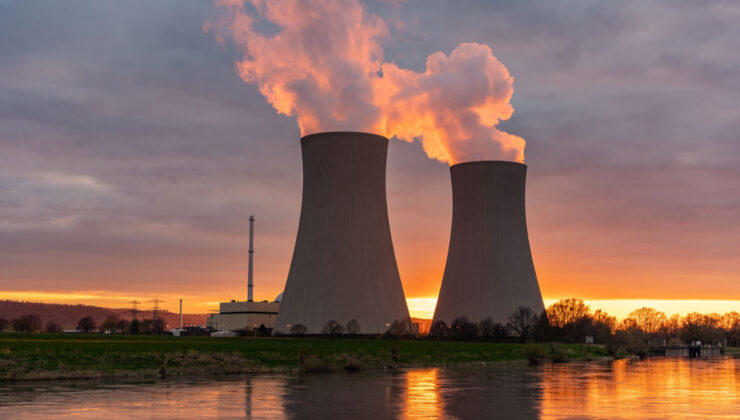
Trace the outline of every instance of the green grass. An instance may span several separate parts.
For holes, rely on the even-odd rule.
[[[547,357],[549,345],[509,343],[449,342],[376,339],[327,339],[174,337],[107,335],[101,334],[53,334],[1,333],[0,338],[0,380],[79,378],[134,376],[158,376],[166,361],[166,375],[171,376],[282,371],[315,371],[401,368],[406,367],[460,365],[526,360],[534,353]],[[578,345],[556,344],[558,359],[570,360],[606,356],[603,347],[597,355],[592,347],[590,354]]]
[[[736,355],[740,355],[740,347],[727,347],[726,352],[726,353]]]

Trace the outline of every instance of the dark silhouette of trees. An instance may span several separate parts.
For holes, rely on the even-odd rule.
[[[54,321],[50,320],[46,323],[45,330],[48,333],[58,333],[63,332],[63,330],[60,324],[59,324]]]
[[[494,336],[495,324],[492,318],[488,317],[481,320],[478,324],[478,335],[481,339],[486,340],[491,340]]]
[[[87,316],[80,319],[77,326],[77,329],[83,332],[91,332],[96,330],[96,323],[94,319],[90,316]]]
[[[344,333],[344,327],[336,321],[330,319],[325,325],[321,333],[332,336],[338,336]]]
[[[167,322],[164,318],[158,317],[153,320],[152,321],[152,334],[161,335],[163,335],[167,329],[168,324],[167,323]]]
[[[37,332],[41,331],[42,327],[42,322],[39,316],[34,314],[28,314],[12,320],[11,323],[14,331],[19,332]]]
[[[305,325],[298,323],[300,324],[295,324],[290,327],[290,334],[293,335],[305,335],[307,332],[307,328]]]
[[[740,346],[740,313],[734,311],[725,314],[722,318],[722,327],[728,342],[728,345],[733,346]]]
[[[511,335],[520,337],[525,340],[531,338],[534,327],[537,322],[538,317],[531,308],[520,306],[508,317],[506,327]]]
[[[563,299],[555,303],[547,308],[547,314],[551,325],[555,327],[564,328],[568,326],[574,325],[588,317],[589,313],[589,308],[581,299],[570,298],[572,299]]]
[[[416,330],[410,318],[403,318],[405,319],[396,320],[390,325],[386,335],[397,338],[402,337],[408,337],[416,335]]]
[[[137,335],[141,333],[141,323],[139,320],[135,319],[130,322],[128,329],[128,332],[133,335]]]
[[[478,335],[478,328],[477,324],[469,321],[468,318],[463,316],[454,319],[450,325],[449,332],[450,339],[451,338],[459,340],[468,341],[476,339]]]
[[[353,318],[348,322],[346,326],[346,330],[349,335],[354,337],[360,333],[360,328],[359,324],[357,320]]]
[[[681,329],[679,333],[679,338],[685,343],[689,343],[696,340],[702,341],[702,343],[719,343],[722,332],[719,327],[718,316],[707,315],[696,313],[690,313],[684,317]]]
[[[106,317],[106,318],[101,324],[99,328],[100,332],[112,332],[116,330],[119,320],[117,315],[111,314]]]
[[[552,350],[552,344],[555,339],[555,330],[551,325],[549,319],[547,310],[543,310],[538,318],[537,322],[534,327],[533,332],[533,337],[535,341],[545,343],[550,342]]]
[[[0,318],[0,332],[2,332],[6,330],[10,327],[10,323],[7,319],[3,318]]]
[[[120,319],[116,324],[116,325],[115,329],[120,333],[125,333],[129,331],[130,323],[129,321],[124,319]]]
[[[449,328],[445,322],[440,320],[433,323],[430,327],[429,335],[431,339],[441,340],[447,338]]]

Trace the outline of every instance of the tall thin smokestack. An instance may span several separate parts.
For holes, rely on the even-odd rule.
[[[490,316],[495,322],[506,323],[508,316],[520,306],[529,307],[538,315],[544,308],[531,254],[526,223],[525,204],[525,188],[527,165],[504,161],[477,161],[454,165],[450,168],[453,194],[453,210],[451,235],[446,266],[433,321],[444,321],[448,323],[463,315],[475,323]]]
[[[384,333],[392,321],[409,317],[394,253],[387,210],[385,177],[388,139],[377,135],[353,132],[329,132],[304,136],[301,141],[303,164],[303,191],[301,212],[295,248],[279,312],[274,327],[277,332],[288,332],[292,325],[301,324],[307,327],[308,333],[320,333],[329,320],[345,325],[354,318],[359,324],[361,333]]]
[[[248,273],[248,295],[247,299],[249,302],[253,301],[253,256],[254,252],[253,243],[253,233],[254,219],[254,215],[251,215],[249,221],[250,221],[249,240],[249,250]]]
[[[179,309],[179,315],[180,320],[179,325],[179,327],[181,330],[183,325],[182,320],[182,298],[180,298],[179,303],[180,308]]]

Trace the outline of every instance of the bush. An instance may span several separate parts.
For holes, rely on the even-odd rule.
[[[90,316],[87,316],[80,319],[77,326],[77,329],[83,332],[91,332],[96,330],[96,323],[94,319]]]
[[[10,323],[7,319],[3,318],[0,318],[0,332],[2,332],[8,329],[10,325]]]
[[[61,325],[51,320],[46,323],[45,330],[48,333],[58,333],[63,332]]]
[[[440,320],[433,323],[430,328],[429,335],[430,338],[438,340],[447,338],[449,328],[445,322]]]
[[[473,340],[477,337],[478,333],[478,328],[477,324],[468,321],[467,317],[462,316],[454,319],[450,327],[450,332],[452,337],[456,339],[466,341]]]
[[[130,322],[130,323],[128,327],[128,332],[131,334],[136,335],[140,334],[141,330],[141,324],[139,320],[135,319]]]
[[[295,324],[290,327],[290,334],[293,335],[305,335],[307,332],[307,328],[305,325],[301,324]]]

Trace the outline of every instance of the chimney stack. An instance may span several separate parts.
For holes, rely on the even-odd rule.
[[[253,243],[253,233],[254,219],[254,215],[251,215],[249,219],[250,223],[249,238],[249,251],[248,270],[248,294],[247,301],[252,303],[253,299],[253,256],[254,252]]]

